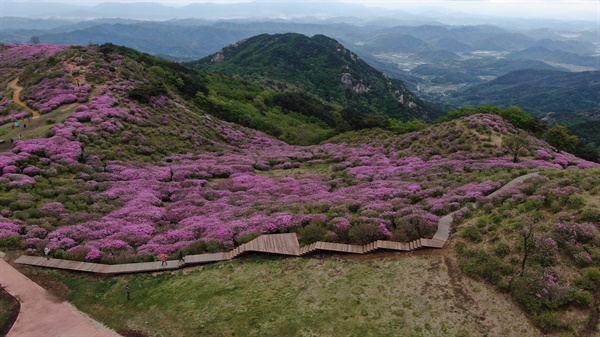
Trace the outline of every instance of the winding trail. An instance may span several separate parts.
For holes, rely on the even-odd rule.
[[[16,78],[16,79],[9,83],[9,87],[14,90],[13,99],[14,102],[21,106],[33,115],[32,119],[38,119],[41,115],[36,111],[28,107],[25,103],[21,101],[20,96],[21,92],[24,88],[18,85],[19,78]]]
[[[5,290],[18,299],[21,304],[19,314],[7,337],[38,337],[42,336],[51,337],[114,337],[119,335],[77,311],[66,302],[61,302],[54,297],[41,287],[19,272],[0,257],[0,283]]]

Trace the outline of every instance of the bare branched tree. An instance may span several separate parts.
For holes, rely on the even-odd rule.
[[[524,132],[522,132],[515,134],[509,134],[503,137],[502,145],[509,153],[513,155],[513,162],[516,163],[518,162],[518,157],[522,151],[528,149],[531,145],[531,140],[528,134]]]

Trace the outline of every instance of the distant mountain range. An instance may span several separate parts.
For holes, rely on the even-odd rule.
[[[459,105],[494,105],[503,107],[518,106],[531,112],[574,112],[587,111],[600,108],[600,71],[577,72],[577,73],[547,70],[522,70],[511,72],[486,83],[479,84],[464,91],[455,93],[452,98]]]
[[[221,19],[256,18],[289,18],[308,17],[321,18],[350,16],[360,18],[375,16],[382,13],[381,9],[372,9],[363,5],[348,3],[334,2],[261,1],[230,3],[212,3],[208,2],[192,3],[182,6],[175,7],[152,2],[106,2],[91,6],[84,3],[76,4],[38,2],[35,7],[27,3],[6,1],[3,5],[3,16],[46,17],[50,16],[73,19],[92,19],[102,17],[116,17],[145,20],[166,20],[176,18],[180,19],[193,17],[216,20]],[[408,18],[410,14],[400,11],[395,11],[396,14],[405,14]]]
[[[214,21],[199,18],[175,19],[164,21],[143,21],[119,18],[81,21],[49,19],[37,20],[18,18],[2,18],[4,28],[0,33],[0,41],[22,43],[28,42],[32,36],[38,36],[43,43],[84,45],[110,43],[127,46],[171,60],[186,61],[203,58],[241,40],[262,34],[281,34],[293,32],[309,36],[325,35],[333,38],[349,48],[369,64],[390,77],[402,80],[409,88],[422,98],[442,102],[448,93],[490,80],[516,70],[529,69],[552,70],[600,70],[600,58],[597,53],[598,28],[569,31],[565,28],[522,30],[517,31],[492,25],[476,25],[456,26],[433,23],[414,25],[398,25],[398,21],[384,20],[368,22],[348,16],[344,18],[317,19],[313,18],[254,20],[243,19]],[[136,9],[137,4],[105,4],[99,7],[98,17],[112,8]],[[221,5],[198,4],[186,7],[193,14],[192,9]],[[144,9],[163,8],[157,4]],[[182,10],[169,7],[169,11]]]
[[[266,78],[274,78],[300,88],[303,93],[293,98],[292,111],[303,110],[296,104],[305,93],[318,100],[305,113],[314,117],[315,111],[340,110],[332,105],[341,102],[365,114],[430,120],[439,113],[437,108],[424,102],[429,101],[453,106],[491,104],[503,106],[518,105],[532,113],[585,113],[598,106],[598,91],[593,83],[600,66],[598,26],[546,22],[550,28],[523,29],[517,21],[505,21],[503,27],[486,24],[450,25],[405,13],[376,21],[368,21],[352,11],[365,8],[358,5],[348,7],[335,18],[306,17],[307,12],[318,10],[316,3],[305,4],[305,8],[296,4],[275,5],[265,2],[235,6],[207,4],[197,4],[176,8],[156,4],[140,7],[136,4],[104,4],[97,7],[49,5],[44,2],[29,9],[22,3],[4,2],[3,15],[23,13],[34,16],[44,11],[55,10],[65,15],[51,19],[1,18],[0,42],[28,43],[33,35],[40,37],[42,43],[84,45],[110,43],[126,46],[171,60],[186,61],[208,57],[241,40],[258,41],[254,36],[262,34],[282,34],[293,32],[309,36],[324,35],[333,38],[365,64],[349,72],[356,82],[373,81],[369,93],[347,95],[340,87],[343,71],[314,67],[314,71],[298,76],[288,67],[282,65],[289,61],[301,66],[322,65],[332,55],[318,57],[310,52],[313,47],[320,53],[323,46],[312,45],[321,39],[294,39],[290,46],[276,46],[263,35],[261,42],[269,45],[270,50],[257,49],[243,43],[238,51],[247,48],[257,55],[242,61],[230,47],[222,53],[231,53],[221,65],[196,63],[198,67],[206,70]],[[240,17],[246,17],[256,9],[269,19],[235,19],[216,21],[211,19],[227,11],[233,14],[245,11]],[[186,19],[173,19],[165,21],[143,21],[135,19],[157,12],[165,17],[176,18],[175,12],[188,14]],[[294,11],[303,18],[272,18],[280,9]],[[287,55],[276,60],[275,69],[267,70],[272,64],[261,64],[260,57],[269,60],[278,55]],[[400,98],[416,104],[416,110],[398,106]],[[325,123],[332,128],[339,126],[340,114]],[[124,13],[121,18],[101,18],[114,10]],[[364,71],[367,64],[389,77],[379,77],[374,70]],[[390,91],[403,93],[392,100],[388,95]],[[342,66],[346,60],[339,59],[335,66]],[[569,70],[590,72],[568,74]],[[565,85],[557,89],[551,85]],[[289,104],[290,100],[276,104]],[[301,51],[307,55],[293,54]]]

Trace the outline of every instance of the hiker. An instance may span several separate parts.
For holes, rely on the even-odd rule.
[[[15,127],[15,125],[14,121],[11,125],[11,129],[14,129]]]
[[[184,263],[185,262],[184,255],[181,250],[180,250],[178,254],[179,261],[182,263]]]
[[[161,253],[160,257],[161,259],[161,266],[167,265],[166,256],[164,253]]]
[[[51,250],[47,247],[44,248],[44,253],[48,261],[50,259],[49,255],[50,251]]]
[[[23,128],[26,128],[27,126],[28,125],[24,123],[23,126]]]
[[[21,135],[20,133],[18,136],[18,137],[20,140],[22,136]]]
[[[132,300],[130,298],[130,288],[128,284],[125,287],[127,297],[127,301],[128,301]]]
[[[10,137],[10,139],[11,145],[14,141],[14,138]]]

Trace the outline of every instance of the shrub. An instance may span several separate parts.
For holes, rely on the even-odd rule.
[[[572,303],[574,299],[575,291],[567,285],[561,283],[557,276],[557,271],[553,269],[547,269],[543,270],[535,270],[527,272],[513,282],[512,294],[514,299],[523,305],[528,313],[538,315],[547,310],[557,310],[565,307]]]
[[[509,255],[510,253],[510,247],[507,243],[503,242],[501,242],[497,244],[494,250],[495,253],[498,257],[503,258]]]
[[[4,197],[0,197],[0,206],[9,206],[14,200],[13,198],[9,197],[8,197],[2,196]]]
[[[461,236],[467,239],[472,242],[477,243],[479,243],[483,241],[483,234],[481,230],[478,226],[474,225],[471,225],[464,228],[461,234]]]
[[[577,291],[579,292],[574,292],[572,296],[572,301],[575,306],[582,308],[588,308],[593,301],[593,295],[590,293],[586,291]]]
[[[542,239],[536,240],[534,252],[531,257],[532,261],[536,262],[544,267],[548,267],[554,265],[556,262],[558,251],[558,246],[555,240],[551,238],[540,238]]]
[[[456,243],[455,248],[456,251],[459,256],[465,254],[467,251],[467,246],[465,242],[464,242],[461,241]]]
[[[588,208],[586,208],[581,211],[577,219],[583,222],[600,223],[600,210],[596,209]]]
[[[584,251],[585,252],[580,252],[572,256],[574,260],[576,265],[580,267],[584,267],[589,266],[592,262],[592,258],[590,254]]]
[[[409,214],[395,217],[396,229],[393,234],[393,239],[400,241],[410,241],[422,238],[431,238],[436,232],[439,219],[437,216],[426,212],[414,210]]]
[[[250,233],[243,235],[236,239],[237,244],[240,245],[247,243],[255,239],[260,236],[261,236],[261,233],[255,232],[251,233]]]
[[[464,273],[476,279],[482,279],[496,285],[501,279],[503,275],[508,275],[512,273],[512,268],[504,263],[499,257],[491,256],[484,251],[478,250],[467,250],[459,260],[459,265]]]
[[[556,213],[557,213],[562,210],[562,205],[560,201],[559,201],[556,200],[551,202],[549,208],[551,212]]]
[[[386,237],[377,225],[365,223],[360,223],[351,227],[348,232],[348,236],[352,244],[365,244],[369,243],[373,241],[386,239]]]
[[[546,333],[557,332],[566,328],[566,325],[560,321],[556,313],[554,312],[546,311],[538,315],[534,315],[532,318],[532,322],[543,332]]]
[[[596,268],[589,268],[583,276],[580,277],[575,280],[575,284],[580,288],[587,291],[595,291],[600,285],[600,269]]]
[[[585,206],[586,204],[586,199],[582,195],[576,194],[572,194],[574,195],[569,196],[567,200],[567,204],[570,208],[575,209],[579,209]]]
[[[19,249],[23,247],[23,239],[18,235],[11,235],[0,238],[0,247],[4,247],[11,248]]]
[[[22,210],[26,210],[33,206],[33,205],[30,201],[22,202],[14,201],[16,202],[12,202],[9,206],[10,211],[14,211],[13,212]]]
[[[68,258],[68,254],[65,250],[61,249],[57,249],[59,250],[53,251],[55,252],[50,254],[52,254],[54,258],[59,259],[63,259]]]
[[[598,237],[598,230],[593,224],[585,222],[587,223],[557,223],[554,229],[557,236],[557,240],[564,241],[568,241],[582,243],[587,243],[592,241]]]
[[[300,229],[298,232],[299,241],[305,245],[311,244],[318,241],[324,241],[327,235],[327,229],[324,228],[315,223],[312,223]]]
[[[85,261],[86,259],[87,254],[90,252],[90,248],[78,246],[72,249],[70,249],[66,255],[68,259],[73,260],[81,261]]]
[[[206,252],[211,253],[221,252],[225,250],[224,244],[221,242],[214,240],[208,240],[210,241],[206,241]]]

